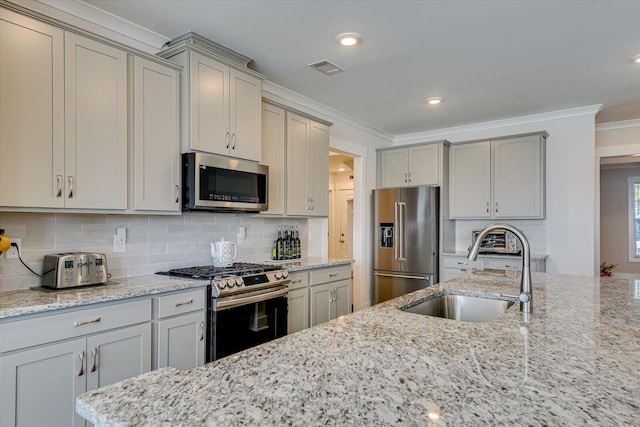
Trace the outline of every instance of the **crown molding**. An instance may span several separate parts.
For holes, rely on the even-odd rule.
[[[68,23],[84,30],[92,32],[138,49],[144,52],[154,54],[158,52],[170,39],[136,24],[88,4],[80,0],[61,1],[57,0],[9,0],[13,3]]]
[[[612,122],[602,123],[596,124],[595,131],[601,131],[618,129],[636,127],[640,127],[640,119],[629,120]]]
[[[327,120],[334,123],[337,121],[344,123],[375,136],[386,141],[393,142],[394,135],[374,127],[368,124],[325,105],[311,99],[289,89],[285,88],[267,80],[263,82],[263,98],[273,101],[281,105],[290,107],[294,109],[306,112],[307,114],[316,115],[321,119]]]
[[[522,125],[551,120],[561,119],[586,115],[596,115],[602,108],[602,104],[598,104],[588,106],[529,115],[472,124],[452,127],[428,131],[409,134],[397,135],[392,143],[400,145],[416,142],[423,142],[435,139],[442,139],[453,134],[489,130],[506,127]]]

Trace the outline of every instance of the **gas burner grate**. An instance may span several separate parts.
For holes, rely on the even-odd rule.
[[[197,278],[201,277],[210,278],[220,275],[235,275],[239,276],[259,273],[281,269],[276,265],[267,265],[251,263],[241,263],[235,263],[229,267],[199,266],[193,267],[173,269],[168,272],[169,274],[184,277],[190,277]]]

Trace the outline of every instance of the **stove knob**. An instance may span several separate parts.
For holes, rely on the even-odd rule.
[[[220,289],[224,289],[226,286],[226,282],[222,281],[218,281],[217,283],[217,287]]]
[[[289,275],[287,271],[283,271],[282,273],[282,277],[285,279],[289,277]]]
[[[275,278],[278,280],[282,279],[283,276],[281,272],[279,271],[275,273]]]
[[[241,277],[236,279],[236,285],[238,286],[240,286],[244,285],[243,277],[242,279]]]
[[[227,286],[230,288],[234,286],[235,284],[235,280],[233,279],[229,279],[227,283]]]

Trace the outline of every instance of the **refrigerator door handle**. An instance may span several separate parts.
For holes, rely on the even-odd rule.
[[[402,274],[382,273],[376,272],[375,271],[374,276],[388,277],[397,278],[414,279],[421,280],[426,280],[426,276],[410,275]]]
[[[399,256],[399,203],[395,201],[394,206],[394,227],[398,227],[393,234],[394,243],[393,241],[394,249],[394,256],[397,261],[400,259]]]
[[[398,232],[399,236],[398,238],[399,242],[398,249],[398,255],[397,260],[402,261],[406,261],[405,246],[405,220],[406,202],[397,202],[398,208],[398,216],[399,220],[398,225]]]

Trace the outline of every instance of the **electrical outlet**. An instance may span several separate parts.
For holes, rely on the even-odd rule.
[[[22,250],[21,241],[21,239],[12,239],[11,241],[12,245],[7,251],[5,255],[6,260],[7,259],[18,259],[18,252]],[[13,244],[17,244],[18,248],[14,247]]]

